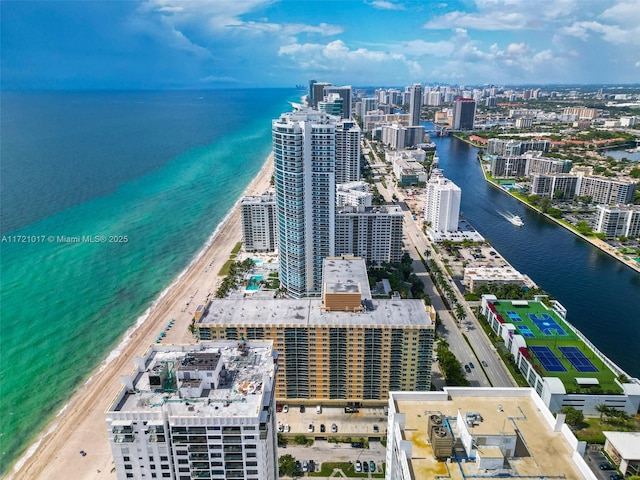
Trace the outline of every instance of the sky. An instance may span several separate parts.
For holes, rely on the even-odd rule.
[[[291,87],[313,79],[340,85],[367,86],[401,86],[416,83],[444,83],[461,85],[590,84],[627,84],[640,82],[640,0],[466,0],[462,1],[400,0],[122,0],[95,1],[75,0],[1,0],[0,5],[1,24],[0,81],[1,89],[137,89]]]

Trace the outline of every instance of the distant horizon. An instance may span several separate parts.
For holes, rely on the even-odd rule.
[[[640,77],[640,9],[636,0],[540,0],[534,8],[524,0],[451,0],[444,2],[417,0],[348,0],[343,2],[316,0],[225,0],[190,2],[179,0],[133,0],[122,2],[95,0],[85,2],[6,0],[0,2],[2,20],[0,88],[14,90],[134,89],[279,88],[304,83],[310,79],[326,79],[336,85],[356,84],[362,78],[375,85],[393,85],[432,82],[463,85],[634,85]]]

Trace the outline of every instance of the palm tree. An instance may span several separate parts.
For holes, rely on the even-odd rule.
[[[461,323],[460,322],[466,318],[466,313],[463,307],[460,303],[456,303],[455,308],[455,315],[458,320],[459,325]]]
[[[596,405],[595,410],[600,414],[600,418],[599,423],[603,423],[603,417],[605,416],[609,417],[611,414],[612,408],[604,404],[600,404]]]

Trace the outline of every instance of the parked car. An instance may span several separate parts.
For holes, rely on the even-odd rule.
[[[359,408],[351,407],[348,406],[344,408],[344,412],[347,413],[356,413],[360,410],[357,409]]]
[[[278,432],[284,432],[284,425],[282,424],[278,424]]]
[[[320,432],[323,433],[326,431],[326,428],[324,424],[321,424],[320,427]]]
[[[624,480],[624,476],[616,472],[617,473],[612,473],[609,477],[610,480]]]
[[[301,412],[299,413],[304,413],[305,411],[305,407],[304,405],[300,405],[299,411]]]
[[[282,413],[288,413],[289,409],[288,405],[284,405],[282,408]]]
[[[322,407],[319,405],[317,405],[316,408],[316,412],[317,414],[321,414],[322,412]]]
[[[351,445],[352,448],[364,448],[364,443],[360,442],[352,442]]]
[[[363,470],[363,472],[368,473],[369,469],[368,462],[366,461],[364,461],[362,466]]]
[[[283,405],[281,404],[277,404],[276,408],[276,412],[278,412],[278,413],[283,411]]]
[[[308,471],[310,472],[314,472],[315,470],[315,462],[313,460],[309,460],[308,465]]]
[[[471,373],[471,369],[467,363],[466,365],[465,363],[464,368],[467,373]]]
[[[360,461],[358,459],[355,464],[355,472],[358,473],[362,472],[362,465]]]
[[[331,428],[331,432],[333,433],[337,433],[338,429],[337,424],[333,423],[335,424],[332,424]]]
[[[302,470],[303,472],[307,472],[308,470],[308,463],[305,459],[302,464]]]
[[[614,470],[615,468],[611,463],[607,462],[604,462],[599,464],[599,469],[602,470]]]
[[[369,468],[371,472],[375,472],[376,470],[375,462],[372,459],[369,463]]]
[[[284,427],[284,433],[286,433],[290,432],[290,426],[287,424],[285,424]]]
[[[374,424],[373,427],[373,432],[375,433],[379,433],[379,426],[376,424]]]
[[[308,432],[313,432],[314,430],[314,426],[313,424],[309,424],[308,427]]]

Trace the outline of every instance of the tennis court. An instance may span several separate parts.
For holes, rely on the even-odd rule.
[[[530,346],[529,349],[535,356],[540,362],[545,369],[549,372],[565,372],[567,371],[560,361],[555,355],[548,347],[544,346]]]
[[[529,319],[533,322],[543,335],[548,336],[567,336],[567,334],[550,315],[544,313],[542,314],[528,314]]]
[[[522,318],[519,316],[517,312],[513,311],[506,311],[506,313],[510,319],[511,320],[514,322],[522,322]]]
[[[526,338],[534,338],[535,334],[531,331],[529,327],[525,325],[519,325],[516,327],[522,336]]]
[[[585,356],[583,352],[576,347],[571,346],[569,347],[558,347],[558,349],[564,356],[573,366],[578,372],[594,372],[594,373],[599,371],[589,359]]]

